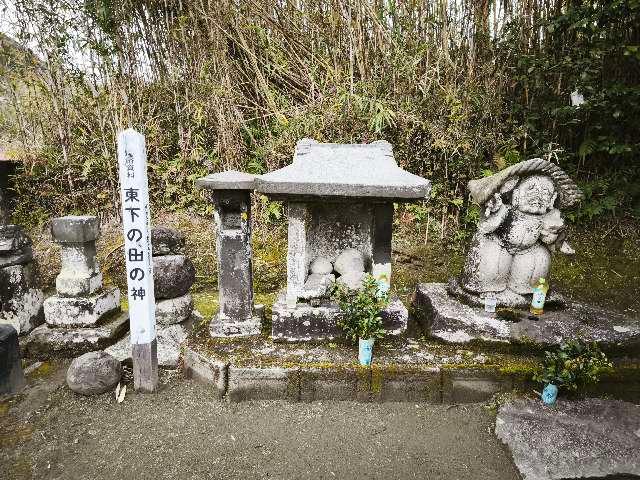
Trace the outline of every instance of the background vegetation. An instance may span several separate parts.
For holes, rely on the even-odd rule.
[[[211,206],[194,188],[194,180],[208,173],[231,168],[263,173],[289,163],[296,140],[309,136],[321,141],[366,142],[382,138],[392,142],[400,165],[435,182],[432,200],[406,209],[403,217],[442,237],[476,221],[465,190],[466,181],[526,158],[544,155],[579,178],[588,199],[570,218],[585,222],[604,215],[640,216],[639,157],[640,139],[640,0],[587,1],[577,0],[244,0],[14,0],[0,0],[17,41],[34,53],[14,48],[4,38],[0,55],[0,88],[4,99],[0,111],[0,141],[22,160],[14,185],[20,200],[14,215],[19,222],[35,225],[55,214],[84,213],[118,215],[115,135],[130,124],[147,135],[152,193],[155,211],[182,210],[209,215]],[[259,221],[276,221],[283,215],[279,205],[258,200]],[[579,107],[571,106],[570,93],[578,90],[586,101]]]

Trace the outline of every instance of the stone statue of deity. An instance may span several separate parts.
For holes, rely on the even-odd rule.
[[[552,252],[556,250],[569,254],[575,253],[566,241],[565,225],[560,211],[579,202],[584,196],[575,183],[555,164],[537,158],[521,162],[488,177],[470,181],[468,186],[472,199],[481,206],[481,218],[470,248],[462,274],[449,282],[448,289],[450,293],[464,298],[474,304],[482,305],[487,295],[495,295],[498,306],[525,307],[530,303],[533,285],[542,277],[548,279]]]

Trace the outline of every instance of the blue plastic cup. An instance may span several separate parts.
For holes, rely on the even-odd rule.
[[[374,337],[369,339],[359,339],[359,361],[360,365],[364,366],[368,366],[371,364],[373,347],[375,341]]]

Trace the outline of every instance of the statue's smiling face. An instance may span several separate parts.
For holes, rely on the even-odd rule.
[[[540,175],[535,175],[527,178],[517,185],[513,192],[513,205],[521,211],[526,213],[535,214],[543,214],[552,209],[557,197],[554,184],[549,177]]]

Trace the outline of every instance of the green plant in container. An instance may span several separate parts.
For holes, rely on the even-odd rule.
[[[590,384],[597,383],[601,374],[612,370],[612,365],[604,353],[600,350],[595,342],[588,344],[578,340],[572,340],[561,345],[558,350],[545,352],[545,358],[541,370],[533,376],[534,380],[546,384],[542,396],[543,401],[550,405],[554,403],[559,387],[574,392]]]
[[[348,339],[354,342],[358,340],[360,350],[359,359],[361,364],[370,365],[373,345],[376,338],[382,338],[385,333],[381,313],[389,302],[389,296],[386,289],[382,289],[375,278],[367,274],[364,278],[361,287],[357,290],[353,290],[342,284],[336,282],[332,289],[332,296],[340,307],[342,314],[337,323]]]

